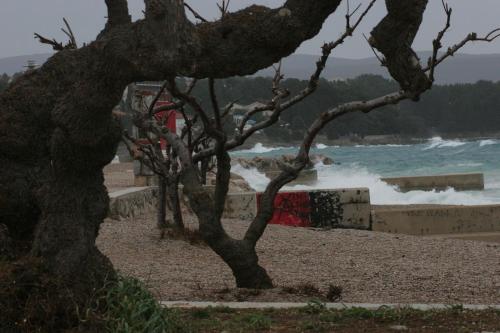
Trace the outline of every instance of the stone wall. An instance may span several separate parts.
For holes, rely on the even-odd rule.
[[[150,212],[156,211],[158,194],[158,189],[155,187],[133,187],[127,189],[114,192],[109,194],[110,200],[110,204],[108,217],[112,219],[132,218]]]
[[[469,174],[451,174],[447,175],[425,176],[406,177],[382,178],[381,180],[391,185],[397,186],[401,192],[405,192],[415,190],[422,190],[424,191],[437,190],[441,191],[451,187],[458,191],[475,190],[484,190],[484,176],[480,173],[473,173]]]

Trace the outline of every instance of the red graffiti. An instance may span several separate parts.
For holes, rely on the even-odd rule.
[[[275,207],[273,216],[269,224],[276,224],[299,227],[307,227],[311,226],[310,216],[311,210],[308,192],[291,192],[287,193],[283,192],[278,194],[275,200],[274,205]],[[257,196],[258,205],[260,206],[260,200],[261,196],[260,192]]]

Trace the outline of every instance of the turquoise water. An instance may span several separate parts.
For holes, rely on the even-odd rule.
[[[317,165],[319,176],[318,184],[312,187],[304,186],[296,186],[292,189],[363,187],[369,187],[371,195],[372,202],[376,204],[461,204],[468,205],[500,203],[500,140],[485,140],[467,141],[445,140],[438,138],[434,138],[425,143],[413,145],[380,145],[374,146],[332,147],[321,144],[317,144],[312,153],[327,155],[337,163],[332,166]],[[412,191],[407,193],[400,193],[394,188],[380,181],[379,177],[402,176],[433,175],[455,173],[468,173],[470,172],[482,172],[485,176],[485,191],[477,191],[457,192],[452,189],[441,192]],[[258,144],[253,149],[234,152],[233,156],[245,157],[262,156],[272,156],[297,153],[297,147],[268,148]],[[237,165],[233,171],[244,176],[256,190],[263,190],[269,180],[255,170],[245,170]]]

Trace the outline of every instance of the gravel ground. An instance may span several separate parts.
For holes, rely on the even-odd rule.
[[[205,245],[191,245],[185,241],[168,239],[160,240],[152,216],[145,216],[131,220],[115,221],[107,220],[103,226],[97,242],[99,247],[122,273],[143,279],[160,300],[199,300],[214,301],[218,300],[281,301],[308,301],[310,296],[286,293],[282,287],[291,287],[310,282],[324,293],[331,284],[343,287],[342,302],[393,303],[450,303],[489,304],[500,303],[500,244],[450,239],[427,238],[352,230],[332,230],[326,231],[270,225],[258,245],[258,253],[262,264],[280,288],[260,293],[236,289],[231,272],[219,258]],[[229,234],[240,237],[248,224],[240,221],[228,220],[224,224]]]

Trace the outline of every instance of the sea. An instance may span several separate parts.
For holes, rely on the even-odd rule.
[[[315,166],[318,171],[318,182],[313,186],[298,185],[285,187],[284,190],[331,189],[365,187],[369,187],[372,204],[388,205],[407,204],[483,205],[490,204],[500,204],[500,140],[493,139],[481,140],[446,140],[439,137],[434,137],[423,143],[408,145],[368,145],[346,146],[330,146],[320,143],[316,144],[310,154],[322,154],[334,160],[335,165],[324,165],[320,163]],[[381,177],[439,175],[453,173],[483,173],[485,178],[485,191],[456,191],[450,188],[444,191],[412,191],[405,193],[399,192],[396,187],[391,186],[380,180]],[[299,147],[267,147],[259,143],[252,148],[233,152],[231,156],[251,158],[256,156],[265,157],[275,157],[281,155],[297,153]],[[255,169],[245,169],[236,164],[231,171],[244,177],[255,190],[263,191],[270,180]]]

